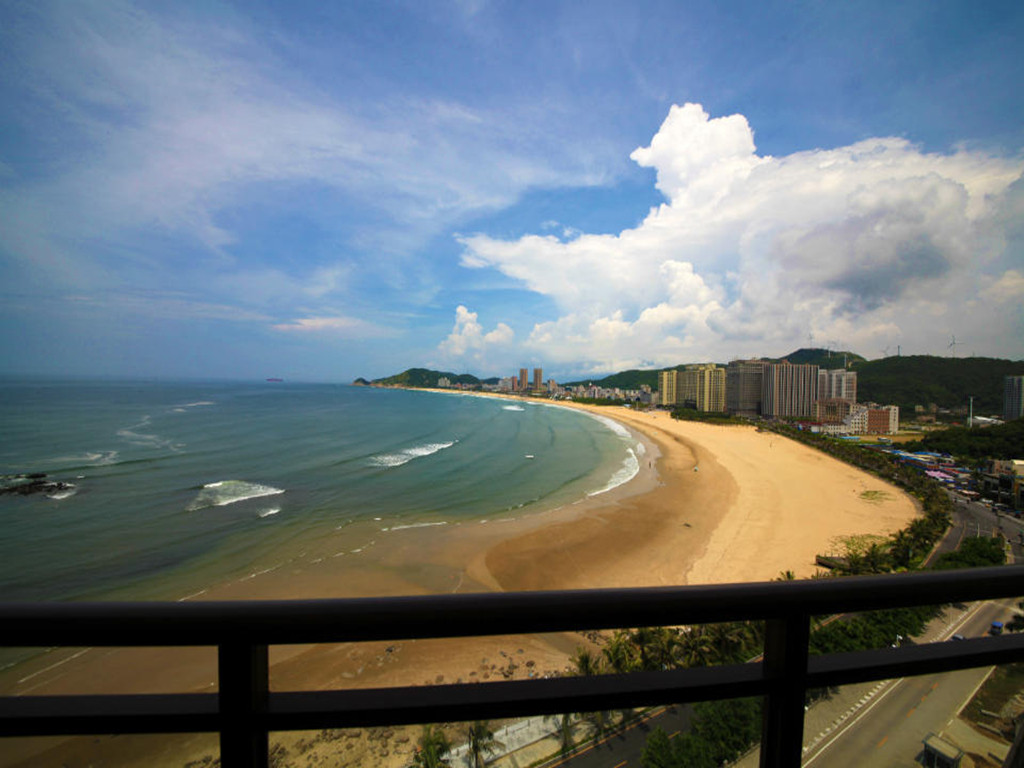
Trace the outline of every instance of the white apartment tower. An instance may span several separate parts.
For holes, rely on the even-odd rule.
[[[762,385],[762,415],[769,417],[813,417],[818,391],[818,366],[803,364],[794,365],[784,361],[777,364],[769,364],[764,371]]]
[[[830,370],[820,369],[818,375],[818,400],[835,399],[845,400],[852,403],[857,401],[857,375],[855,371],[848,371],[844,369],[836,369]]]

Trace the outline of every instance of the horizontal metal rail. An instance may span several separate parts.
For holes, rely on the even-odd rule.
[[[763,766],[799,766],[802,748],[803,704],[809,689],[1024,660],[1024,637],[1016,635],[808,658],[809,618],[818,615],[1024,595],[1024,565],[995,568],[888,576],[709,586],[302,601],[128,603],[0,604],[0,644],[7,646],[215,646],[218,650],[219,692],[207,694],[0,696],[0,735],[218,732],[223,766],[266,766],[269,732],[469,720],[609,709],[763,695],[766,702],[761,756]],[[670,626],[759,619],[766,622],[765,657],[760,663],[657,672],[506,682],[304,692],[269,691],[267,651],[269,645],[523,634],[648,626]]]

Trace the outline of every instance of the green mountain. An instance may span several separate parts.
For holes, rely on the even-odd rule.
[[[596,379],[585,379],[567,383],[563,386],[588,386],[592,384],[604,388],[619,388],[625,390],[638,390],[644,384],[656,390],[658,386],[658,372],[667,369],[644,370],[633,369],[609,375]],[[685,366],[678,366],[679,370]]]
[[[979,415],[1002,414],[1004,375],[1024,375],[1024,362],[982,357],[960,358],[928,356],[891,357],[859,363],[851,367],[858,372],[858,400],[862,402],[874,402],[899,405],[902,413],[913,414],[913,406],[934,403],[940,407],[950,408],[968,405],[970,395],[974,397],[974,412]]]
[[[845,362],[849,368],[855,363],[866,362],[864,357],[849,351],[838,351],[819,348],[801,348],[784,357],[773,360],[773,362],[780,362],[784,359],[793,364],[812,364],[827,369],[834,369],[843,368]]]
[[[469,374],[456,374],[449,372],[443,372],[420,368],[410,368],[403,372],[389,377],[373,380],[372,384],[386,386],[397,386],[415,388],[437,388],[439,378],[446,377],[454,384],[463,384],[478,385],[482,382],[476,377]]]

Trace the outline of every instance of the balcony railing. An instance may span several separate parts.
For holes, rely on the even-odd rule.
[[[269,732],[487,719],[601,710],[761,695],[765,700],[761,747],[761,766],[800,766],[805,695],[811,689],[1024,660],[1024,634],[815,657],[808,657],[810,616],[1024,595],[1024,565],[890,576],[708,586],[325,600],[162,603],[0,604],[0,644],[13,647],[88,646],[217,646],[219,693],[128,695],[9,696],[0,698],[0,736],[95,734],[218,732],[222,766],[267,766]],[[766,621],[764,660],[755,663],[655,672],[504,682],[305,692],[269,691],[268,647],[273,645],[523,634],[652,626],[688,625],[741,620]]]

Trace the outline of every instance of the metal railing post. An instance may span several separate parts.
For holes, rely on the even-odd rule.
[[[222,768],[265,768],[268,764],[268,732],[262,715],[267,711],[269,680],[268,645],[254,645],[246,643],[223,643],[218,648],[220,719],[220,754]]]
[[[760,761],[761,768],[799,768],[802,756],[809,635],[809,616],[799,613],[784,618],[767,621],[764,660],[766,674],[770,681],[768,694],[765,699]]]

